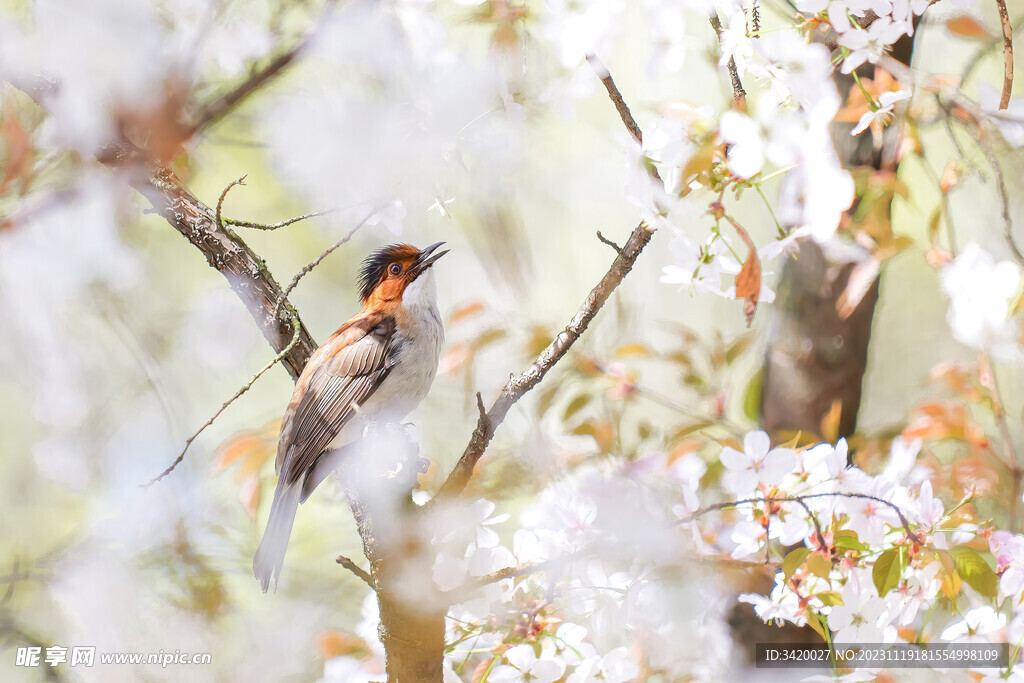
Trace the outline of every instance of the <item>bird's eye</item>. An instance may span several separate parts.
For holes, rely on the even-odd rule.
[[[401,265],[395,263],[390,265],[389,270],[390,274],[396,276],[401,274],[402,270]]]

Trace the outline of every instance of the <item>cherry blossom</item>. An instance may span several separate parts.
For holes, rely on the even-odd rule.
[[[751,39],[747,34],[747,26],[746,17],[742,7],[733,7],[725,19],[719,36],[721,56],[719,62],[719,67],[724,67],[733,59],[740,77],[744,74],[746,62],[754,53]]]
[[[879,597],[872,586],[870,574],[862,570],[851,574],[841,592],[843,604],[832,607],[828,617],[829,627],[835,632],[834,643],[866,643],[889,642],[895,637],[895,630],[889,627],[895,616],[890,611],[886,601]]]
[[[991,536],[989,540],[991,552],[995,555],[997,562],[996,572],[1000,575],[999,588],[999,598],[1012,597],[1016,600],[1024,590],[1024,536],[1012,534],[1006,531],[996,531]]]
[[[890,500],[895,490],[894,485],[884,478],[870,478],[865,475],[856,484],[850,483],[843,487],[845,491],[873,496],[881,500],[860,497],[842,498],[838,507],[848,515],[849,519],[848,527],[857,532],[861,541],[870,545],[882,544],[889,528],[899,524],[899,519],[891,506],[881,501]]]
[[[961,620],[955,621],[944,629],[941,634],[942,639],[955,642],[973,642],[980,643],[989,642],[988,636],[993,634],[1005,626],[1007,619],[1006,615],[998,612],[992,607],[988,605],[982,605],[966,612]]]
[[[724,448],[720,456],[722,463],[728,470],[725,476],[726,486],[739,495],[748,494],[761,484],[770,486],[781,483],[785,475],[792,470],[796,462],[796,457],[792,450],[783,448],[771,448],[770,438],[764,431],[754,431],[747,434],[744,439],[744,451],[740,452],[730,447]]]
[[[1021,327],[1010,318],[1012,304],[1018,293],[1021,281],[1021,267],[1011,261],[996,262],[992,255],[971,241],[952,262],[943,267],[941,275],[943,287],[951,299],[947,319],[957,340],[976,349],[988,351],[1001,360],[1020,359],[1020,350],[1016,342]]]
[[[875,63],[884,55],[888,48],[902,36],[912,30],[908,24],[901,22],[893,22],[889,17],[881,16],[864,29],[860,30],[849,30],[841,34],[839,41],[842,46],[849,48],[852,52],[843,60],[842,73],[849,73],[865,62]],[[854,5],[853,0],[847,0],[847,5]],[[833,3],[833,7],[841,3]]]
[[[938,562],[931,562],[923,568],[910,567],[907,571],[907,577],[905,581],[896,592],[890,594],[895,602],[894,609],[898,615],[897,622],[901,625],[905,626],[912,623],[920,609],[929,605],[936,599],[941,588],[941,580],[938,576],[942,565]]]
[[[524,643],[515,646],[504,653],[504,660],[509,663],[500,665],[491,670],[488,680],[498,683],[513,683],[522,682],[551,683],[564,675],[566,663],[559,658],[539,659],[532,645]]]
[[[882,93],[879,99],[877,108],[864,113],[857,124],[851,131],[852,136],[858,135],[866,130],[874,124],[880,126],[888,124],[894,115],[894,107],[896,103],[910,98],[911,92],[901,90],[894,92],[890,91]]]
[[[639,673],[639,669],[636,664],[628,659],[628,650],[624,647],[619,647],[612,650],[603,656],[592,656],[579,664],[567,679],[567,683],[623,683],[635,679]]]
[[[775,621],[779,626],[785,621],[801,626],[806,624],[806,619],[801,606],[799,597],[787,588],[782,572],[778,572],[775,577],[776,582],[769,598],[756,594],[742,594],[737,598],[741,602],[751,604],[756,614],[765,622]]]
[[[898,484],[904,483],[913,484],[921,483],[927,475],[927,468],[915,464],[923,439],[917,438],[909,442],[899,435],[891,444],[888,463],[880,476],[884,477]]]

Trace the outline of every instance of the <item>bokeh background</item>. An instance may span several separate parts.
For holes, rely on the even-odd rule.
[[[339,486],[331,481],[300,509],[280,589],[263,596],[249,570],[274,485],[272,459],[277,424],[293,386],[284,368],[274,367],[195,441],[177,471],[149,488],[140,487],[174,460],[188,437],[274,355],[222,276],[125,182],[89,158],[113,102],[141,104],[160,93],[151,83],[180,67],[192,96],[215,94],[316,22],[324,22],[307,55],[192,142],[175,164],[187,187],[210,206],[233,179],[248,177],[225,198],[224,215],[266,223],[325,208],[338,211],[275,231],[237,230],[283,283],[354,226],[378,197],[402,196],[401,228],[369,224],[303,279],[290,297],[318,342],[357,310],[355,275],[362,257],[386,242],[448,243],[451,251],[435,269],[449,336],[441,371],[428,398],[413,415],[422,455],[434,462],[424,486],[436,485],[461,452],[476,422],[475,391],[493,398],[510,373],[523,370],[539,342],[562,327],[615,256],[594,232],[622,242],[640,218],[625,195],[627,135],[599,82],[571,42],[599,39],[600,53],[644,128],[671,102],[723,111],[732,101],[726,73],[717,65],[716,37],[700,11],[670,2],[599,2],[586,14],[566,2],[516,4],[525,17],[504,24],[468,2],[393,2],[379,14],[367,3],[341,3],[338,14],[322,20],[323,3],[183,0],[90,3],[0,2],[0,76],[14,82],[35,62],[45,63],[75,83],[58,115],[49,117],[12,83],[3,83],[0,160],[12,161],[13,119],[31,139],[33,177],[5,181],[0,213],[18,218],[0,231],[0,678],[36,681],[44,671],[14,667],[14,646],[94,644],[102,651],[210,651],[213,665],[189,668],[96,667],[52,674],[63,680],[314,680],[331,655],[364,649],[375,635],[364,616],[365,586],[334,563],[335,555],[360,556],[360,544]],[[538,418],[539,391],[513,410],[492,446],[495,464],[476,486],[513,513],[534,495],[537,471],[594,450],[596,439],[567,410],[579,378],[566,368],[581,358],[620,362],[651,392],[698,412],[709,403],[663,364],[622,347],[675,348],[682,325],[712,346],[746,333],[741,303],[660,283],[661,269],[674,262],[667,234],[659,234],[569,360],[546,381],[560,387],[548,416]],[[938,275],[913,249],[885,264],[859,423],[866,432],[898,423],[929,390],[927,374],[938,361],[974,357],[949,334]],[[900,165],[909,198],[895,200],[896,232],[924,241],[929,217],[941,198],[933,180],[954,153],[941,123],[921,132],[931,158]],[[999,207],[992,186],[971,175],[950,197],[957,234],[1005,258]],[[917,32],[917,62],[933,72],[958,74],[982,44],[947,32],[942,21],[960,10],[941,4]],[[761,363],[773,307],[762,303],[744,351],[718,376],[729,420],[753,428],[743,404],[748,383]],[[746,196],[733,211],[760,244],[775,230],[757,197]],[[1001,53],[986,54],[963,90],[972,95],[1001,80]],[[653,428],[678,420],[671,408],[651,401],[640,409]],[[1019,157],[1006,173],[1017,219],[1022,188]],[[1019,416],[1023,384],[1010,378],[1002,386],[1011,413]],[[692,234],[700,238],[710,223],[695,199]],[[994,27],[994,9],[985,3],[972,15]],[[496,54],[524,61],[495,67]]]

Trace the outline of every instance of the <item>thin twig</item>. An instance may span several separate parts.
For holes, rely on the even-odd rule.
[[[240,389],[220,407],[212,417],[191,436],[187,440],[183,449],[171,465],[154,478],[142,485],[142,488],[148,488],[168,475],[183,461],[188,450],[193,441],[222,414],[227,407],[249,390],[260,377],[285,357],[299,341],[301,326],[296,316],[292,318],[292,323],[294,330],[290,343],[259,371]]]
[[[222,229],[228,225],[232,226],[269,231],[285,227],[307,219],[326,215],[337,211],[337,209],[328,209],[304,214],[271,224],[266,224],[222,217],[222,210],[227,194],[232,188],[238,185],[245,185],[246,174],[228,185],[221,193],[215,211],[215,220]]]
[[[803,508],[814,524],[816,535],[820,548],[825,549],[827,545],[820,523],[820,521],[804,500],[798,500],[797,503]]]
[[[224,224],[237,227],[269,231],[285,227],[301,221],[316,217],[324,216],[337,211],[337,209],[329,209],[305,214],[297,216],[271,224],[265,224],[228,218],[223,219]]]
[[[875,501],[890,507],[896,514],[904,530],[909,538],[915,542],[923,544],[923,540],[912,530],[909,522],[900,508],[891,502],[879,497],[861,493],[849,492],[830,492],[795,496],[788,496],[757,498],[751,498],[714,504],[700,508],[692,513],[687,517],[680,520],[676,524],[687,523],[710,512],[734,508],[744,505],[751,505],[765,503],[769,504],[791,502],[799,503],[811,499],[826,497],[838,497],[864,499]]]
[[[480,588],[504,580],[544,572],[559,568],[587,556],[595,554],[598,550],[597,544],[591,544],[583,548],[562,556],[541,561],[507,567],[480,577],[473,578],[457,588],[447,591],[446,595],[454,601],[464,600],[467,595]]]
[[[734,102],[737,108],[741,110],[746,110],[746,94],[744,90],[738,73],[738,69],[734,57],[729,58],[728,65]],[[711,25],[715,31],[719,41],[721,40],[722,26],[716,11],[709,18]]]
[[[1021,486],[1024,473],[1018,459],[1007,420],[1002,396],[995,373],[986,354],[982,354],[982,361],[988,368],[987,374],[991,379],[990,387],[992,392],[995,405],[993,411],[1003,444],[1005,463],[1011,474],[1011,492],[1009,518],[1009,530],[1016,532],[1018,525],[1018,512],[1021,499]]]
[[[336,559],[336,563],[347,569],[369,586],[373,590],[376,592],[376,588],[370,575],[349,558],[340,554]]]
[[[233,231],[218,225],[214,208],[208,207],[186,188],[169,167],[158,171],[146,179],[137,181],[135,186],[170,224],[205,256],[209,264],[223,274],[238,297],[245,305],[257,326],[275,351],[279,352],[288,345],[293,335],[292,317],[298,319],[297,311],[289,310],[290,315],[277,316],[272,308],[282,292],[281,287],[265,265],[264,261]],[[300,338],[284,359],[284,363],[293,380],[298,377],[307,361],[318,345],[299,318]]]
[[[1002,169],[987,138],[982,130],[978,136],[977,141],[984,153],[988,162],[992,169],[1001,203],[1001,211],[1004,227],[1004,237],[1014,257],[1020,264],[1024,266],[1024,256],[1017,244],[1012,232],[1013,226],[1010,208],[1009,195]]]
[[[1013,80],[1013,52],[1012,29],[1005,0],[995,0],[999,13],[1002,29],[1004,66],[1004,78],[999,109],[1004,110],[1008,108],[1011,95]]]
[[[585,57],[606,88],[607,92],[628,132],[638,144],[642,145],[642,131],[636,122],[608,70],[594,54],[589,54]]]
[[[565,354],[583,333],[611,295],[632,268],[637,258],[651,239],[653,232],[643,221],[635,229],[601,281],[593,288],[568,325],[521,375],[511,378],[486,414],[481,415],[466,449],[431,503],[437,500],[458,496],[465,488],[471,477],[476,464],[489,444],[496,430],[514,404],[524,395],[542,381],[546,375]]]
[[[276,317],[282,305],[287,299],[289,295],[301,279],[313,269],[325,258],[331,253],[338,248],[349,241],[355,234],[362,227],[376,214],[379,209],[376,209],[364,217],[351,231],[320,254],[310,263],[301,270],[295,276],[289,284],[282,292],[276,302],[273,315]]]
[[[252,70],[247,78],[230,90],[197,108],[186,136],[190,138],[219,121],[233,110],[241,101],[273,79],[294,63],[299,55],[309,44],[314,31],[310,31],[296,42],[293,46],[270,60],[264,67]]]
[[[215,212],[215,219],[217,226],[223,229],[224,227],[224,222],[222,218],[222,208],[227,195],[232,188],[239,185],[244,185],[248,174],[243,174],[243,175],[226,186],[219,197]]]
[[[611,240],[606,238],[599,229],[596,233],[598,239],[603,243],[609,246],[615,250],[618,254],[622,255],[622,248],[618,244]]]
[[[949,107],[938,94],[935,94],[935,98],[939,106],[944,111],[945,115],[941,117],[948,136],[956,151],[957,155],[979,178],[982,183],[987,182],[987,178],[981,170],[968,156],[955,133],[952,123],[953,117]]]

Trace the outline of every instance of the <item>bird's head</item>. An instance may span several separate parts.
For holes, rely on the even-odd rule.
[[[438,242],[421,250],[409,244],[395,244],[386,246],[371,254],[363,263],[359,280],[361,301],[365,304],[371,300],[388,301],[400,299],[409,287],[428,271],[434,263],[449,251],[436,251],[445,242]]]

